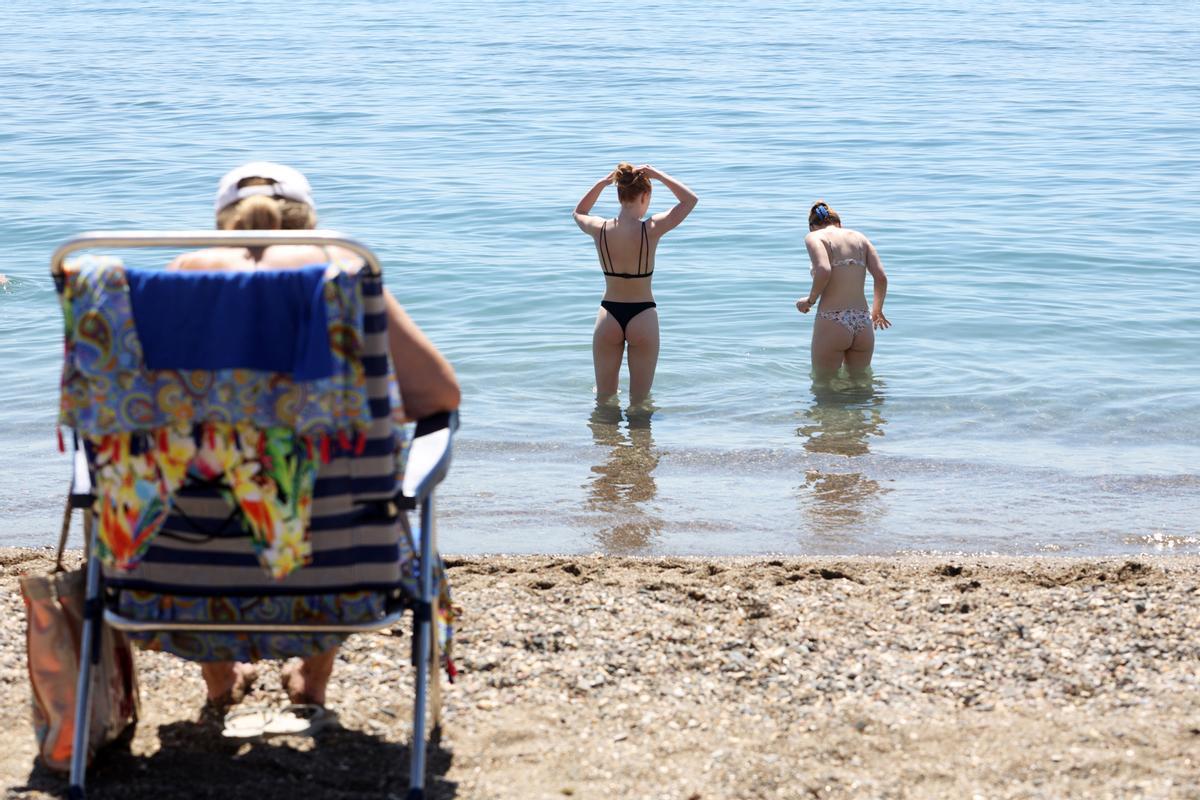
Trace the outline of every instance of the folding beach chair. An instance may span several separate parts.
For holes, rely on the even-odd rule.
[[[107,625],[196,660],[230,660],[230,639],[264,657],[288,657],[271,647],[393,627],[412,610],[415,681],[409,800],[424,797],[429,668],[437,668],[439,634],[447,631],[437,605],[444,586],[436,543],[434,491],[448,470],[457,415],[443,414],[417,422],[401,481],[398,477],[399,448],[388,384],[387,328],[380,266],[369,248],[328,230],[259,232],[100,232],[73,237],[54,253],[51,270],[63,304],[66,338],[60,421],[74,443],[73,476],[64,526],[75,508],[83,512],[87,549],[87,596],[76,701],[69,798],[83,798],[94,673],[102,626]],[[68,254],[100,248],[197,248],[217,245],[251,247],[277,244],[334,245],[362,256],[365,268],[345,270],[326,264],[298,270],[198,273],[127,269],[114,259],[87,256],[65,263]],[[419,510],[419,529],[412,533],[406,512]]]

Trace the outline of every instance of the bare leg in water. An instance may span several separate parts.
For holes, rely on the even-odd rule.
[[[654,379],[660,347],[659,320],[656,307],[638,313],[626,326],[625,337],[628,342],[628,363],[630,378],[630,407],[638,407],[648,399]]]
[[[606,402],[617,395],[618,390],[620,366],[624,355],[625,338],[619,324],[606,309],[601,308],[597,317],[593,337],[593,353],[597,402]]]
[[[875,332],[870,326],[854,334],[851,346],[844,354],[844,363],[851,378],[861,378],[869,374],[875,343]]]
[[[865,373],[870,367],[875,341],[874,331],[869,327],[854,333],[837,321],[817,317],[814,321],[811,355],[814,378],[827,379],[836,375],[843,363],[852,376]]]

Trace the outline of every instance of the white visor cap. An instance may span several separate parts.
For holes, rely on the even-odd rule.
[[[222,209],[247,197],[258,195],[264,195],[303,203],[315,209],[310,186],[304,175],[295,169],[280,164],[269,162],[249,162],[229,171],[220,181],[215,200],[215,212],[219,213]],[[260,178],[270,181],[270,184],[239,187],[239,182],[249,178]]]

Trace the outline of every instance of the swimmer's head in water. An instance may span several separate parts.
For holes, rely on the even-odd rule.
[[[840,227],[842,223],[839,215],[822,200],[818,200],[810,209],[808,220],[810,232],[832,225]]]
[[[651,187],[650,181],[643,171],[635,169],[633,165],[627,162],[620,162],[614,171],[613,176],[617,189],[619,201],[623,204],[641,201],[644,194],[647,205]]]
[[[219,184],[215,204],[218,229],[235,230],[289,229],[293,230],[314,229],[318,222],[308,180],[299,172],[286,166],[269,162],[251,162],[226,173]]]

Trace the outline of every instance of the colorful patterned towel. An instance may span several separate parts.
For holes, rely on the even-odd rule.
[[[59,423],[89,435],[152,430],[181,424],[250,422],[260,427],[282,426],[304,436],[327,436],[349,431],[364,432],[371,421],[362,358],[363,298],[356,276],[341,272],[324,282],[324,299],[333,372],[329,377],[304,382],[286,374],[245,369],[193,370],[152,370],[147,367],[133,313],[127,273],[119,260],[107,257],[85,257],[67,263],[62,297],[65,325],[65,351]]]
[[[326,339],[327,360],[282,347],[283,359],[304,362],[304,371],[329,372],[313,365],[324,360],[333,366],[328,376],[303,382],[294,375],[237,368],[211,370],[151,370],[146,365],[127,274],[119,259],[91,257],[68,263],[62,294],[66,332],[60,422],[77,430],[91,453],[97,491],[99,552],[106,562],[126,569],[137,563],[168,517],[174,493],[191,478],[220,484],[225,499],[238,509],[264,569],[280,580],[312,559],[308,531],[317,465],[335,447],[341,452],[363,445],[371,417],[362,357],[363,298],[356,276],[340,272],[327,280],[319,267],[293,288],[291,302],[305,307],[292,322],[302,328],[307,317],[323,318],[322,331],[279,331],[280,336],[308,338],[310,349]],[[227,273],[230,284],[241,286],[257,274],[265,285],[279,289],[276,273]],[[321,314],[306,307],[316,298],[322,302]],[[265,320],[286,320],[289,315],[265,314]],[[204,283],[220,283],[220,275],[209,274]],[[140,304],[156,293],[141,294]]]
[[[278,427],[261,430],[245,423],[234,425],[212,424],[197,430],[181,427],[159,429],[154,435],[119,433],[90,438],[98,511],[98,553],[105,562],[126,570],[138,563],[168,517],[173,495],[189,477],[220,484],[224,498],[238,510],[263,568],[279,580],[312,560],[308,530],[317,462],[311,447],[288,429]]]

